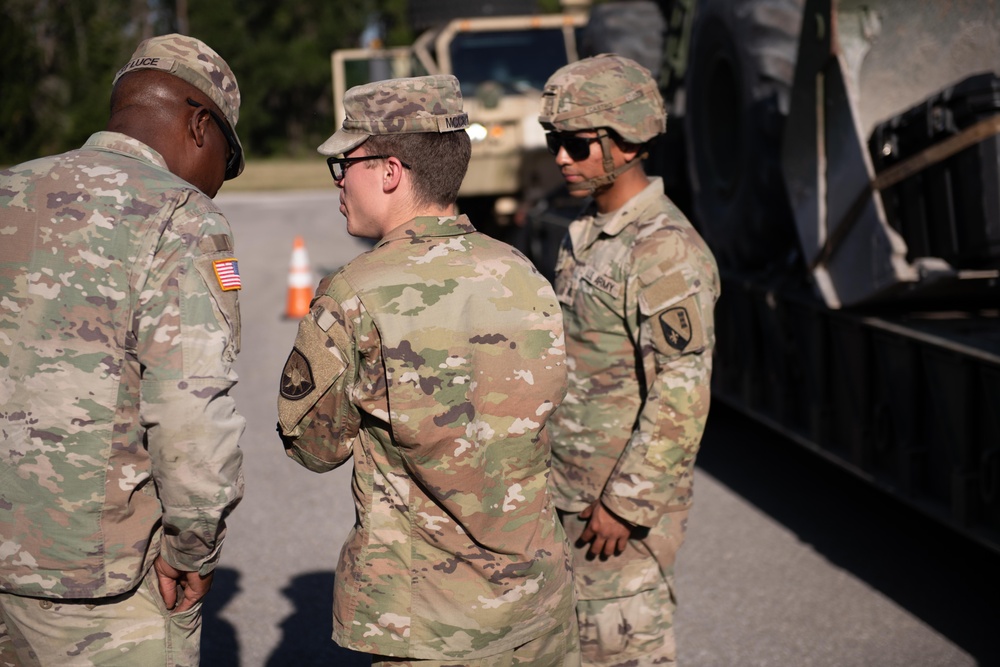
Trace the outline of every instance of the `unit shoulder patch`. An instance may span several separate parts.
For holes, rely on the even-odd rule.
[[[297,348],[293,348],[287,360],[282,373],[280,388],[280,395],[289,400],[296,401],[308,395],[315,387],[315,382],[309,361]]]
[[[691,296],[668,308],[656,313],[651,323],[654,347],[663,354],[672,354],[698,351],[705,346],[704,333],[698,303],[695,296]]]

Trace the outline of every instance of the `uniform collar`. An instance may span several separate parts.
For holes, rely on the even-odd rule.
[[[403,240],[410,240],[427,237],[435,237],[456,236],[475,232],[476,230],[467,216],[463,214],[458,216],[418,216],[393,229],[377,243],[376,247],[392,241]]]
[[[139,140],[117,132],[101,131],[93,134],[84,145],[84,148],[94,149],[112,152],[136,158],[165,170],[170,171],[165,160],[160,153]]]
[[[603,224],[599,224],[599,219],[591,205],[590,214],[571,226],[570,232],[574,247],[584,248],[589,246],[602,234],[612,237],[617,235],[631,224],[646,217],[646,212],[654,210],[659,199],[663,194],[662,177],[649,177],[649,184],[630,199],[621,207],[609,216],[602,216]]]

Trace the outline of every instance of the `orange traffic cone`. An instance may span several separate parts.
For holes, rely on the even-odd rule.
[[[298,235],[294,241],[289,274],[286,310],[285,317],[291,319],[300,319],[308,314],[313,294],[313,277],[303,239]]]

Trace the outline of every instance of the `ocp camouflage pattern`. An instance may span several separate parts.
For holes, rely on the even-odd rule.
[[[202,602],[183,612],[168,611],[162,598],[154,568],[150,568],[142,582],[131,592],[98,599],[41,599],[0,593],[0,667],[100,667],[112,665],[127,667],[196,667],[200,665],[200,632],[202,625]]]
[[[432,75],[396,80],[377,81],[354,87],[344,96],[345,116],[343,128],[350,131],[362,131],[367,134],[438,132],[453,131],[463,129],[468,125],[468,115],[462,111],[462,98],[458,79],[452,75]]]
[[[465,215],[457,218],[419,217],[391,231],[376,247],[321,283],[309,317],[303,320],[282,378],[279,419],[288,454],[310,470],[327,471],[354,457],[353,490],[358,519],[340,554],[335,583],[334,638],[340,645],[375,654],[426,659],[474,659],[513,649],[573,618],[574,597],[568,549],[548,488],[550,450],[545,423],[565,394],[565,353],[560,309],[551,286],[518,251],[475,231]]]
[[[709,409],[711,361],[714,342],[713,308],[719,293],[719,279],[713,255],[694,228],[663,193],[661,180],[654,177],[646,188],[605,221],[590,214],[573,223],[561,249],[557,267],[556,292],[563,306],[569,368],[569,392],[551,423],[553,443],[553,479],[559,508],[578,513],[600,498],[611,511],[635,525],[653,527],[664,512],[690,505],[692,471]]]
[[[141,42],[129,60],[116,74],[112,83],[116,82],[123,75],[138,69],[157,69],[168,71],[197,87],[210,97],[224,114],[234,129],[238,121],[241,96],[235,76],[226,61],[210,47],[200,40],[179,34],[155,36]],[[189,71],[179,71],[180,67]]]
[[[683,509],[664,512],[656,525],[645,531],[636,531],[621,552],[610,558],[587,558],[588,543],[574,549],[574,575],[580,598],[577,606],[582,662],[585,667],[635,667],[639,665],[676,665],[676,641],[673,627],[677,601],[674,580],[674,561],[685,535],[689,511]],[[578,545],[587,522],[578,515],[560,512],[570,545]]]
[[[561,132],[575,132],[607,127],[613,129],[627,142],[642,144],[665,132],[667,115],[661,94],[649,71],[634,60],[614,54],[603,54],[571,63],[559,69],[549,78],[543,91],[539,121],[546,130]]]
[[[344,119],[341,127],[318,148],[319,153],[330,156],[345,154],[374,135],[416,133],[445,133],[463,130],[469,125],[468,114],[463,111],[463,101],[458,80],[452,75],[439,74],[426,76],[378,81],[349,88],[344,97]]]
[[[100,598],[123,593],[136,587],[158,551],[177,569],[207,573],[214,568],[225,531],[224,518],[242,497],[241,453],[236,443],[245,425],[228,393],[237,380],[232,368],[239,346],[238,290],[223,291],[212,273],[215,260],[234,257],[230,226],[214,203],[196,188],[170,173],[162,157],[143,143],[118,133],[98,132],[80,149],[0,171],[0,581],[0,591],[49,598]]]

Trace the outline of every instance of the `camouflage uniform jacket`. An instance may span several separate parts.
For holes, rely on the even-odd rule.
[[[318,473],[335,468],[354,455],[353,492],[358,519],[342,550],[336,573],[333,638],[341,645],[369,653],[425,659],[474,658],[503,652],[544,634],[571,617],[574,603],[568,550],[548,488],[550,450],[545,423],[565,393],[565,353],[559,305],[550,285],[517,250],[477,232],[464,215],[458,218],[417,217],[390,232],[377,246],[322,282],[285,367],[279,401],[280,426],[289,456]]]
[[[572,223],[558,258],[555,286],[563,308],[569,369],[569,391],[551,423],[553,447],[553,478],[558,508],[579,513],[599,497],[607,508],[635,526],[654,527],[663,513],[690,505],[693,466],[709,410],[711,355],[714,339],[713,309],[720,289],[715,260],[701,237],[663,192],[661,179],[652,178],[649,185],[603,222],[589,215]]]
[[[245,424],[227,393],[237,380],[232,368],[239,344],[237,289],[224,291],[214,272],[233,256],[229,224],[209,197],[168,171],[160,154],[122,133],[99,132],[79,150],[18,165],[0,173],[0,481],[0,591],[52,598],[99,598],[123,593],[137,586],[157,552],[176,568],[207,573],[214,568],[225,530],[224,518],[242,497],[241,453],[236,444]]]

